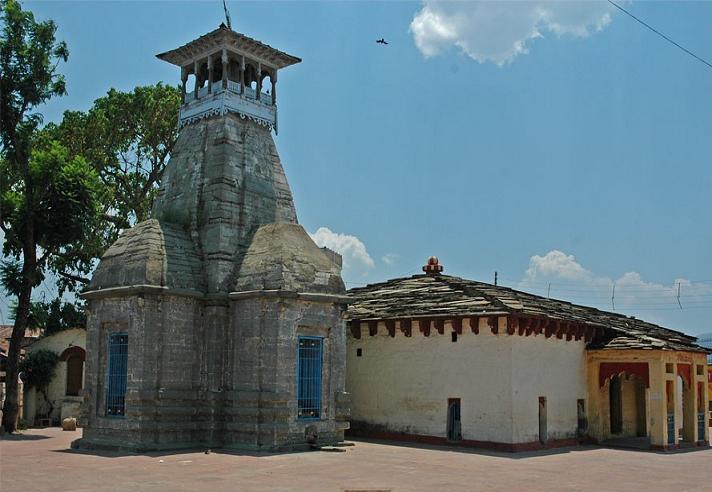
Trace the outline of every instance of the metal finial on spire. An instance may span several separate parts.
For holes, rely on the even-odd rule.
[[[231,24],[231,18],[228,10],[226,5],[226,1],[224,0],[223,0],[223,4],[226,20],[228,29],[232,29]]]

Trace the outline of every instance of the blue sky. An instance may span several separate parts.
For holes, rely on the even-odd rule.
[[[712,71],[603,2],[536,2],[499,4],[395,2],[230,2],[234,29],[302,58],[302,63],[284,70],[279,77],[280,133],[276,140],[303,226],[321,241],[344,251],[348,286],[417,273],[429,255],[439,255],[446,273],[490,282],[498,270],[501,283],[545,295],[551,283],[551,296],[610,309],[613,282],[617,310],[694,334],[712,331],[712,229],[709,198],[712,187]],[[25,1],[40,19],[54,18],[71,54],[65,66],[69,94],[42,108],[47,120],[57,120],[65,109],[87,109],[111,87],[123,90],[160,81],[179,84],[179,71],[154,57],[213,29],[223,20],[222,2],[95,2]],[[712,2],[626,2],[626,8],[701,56],[712,60]],[[382,36],[391,43],[385,47],[374,42]],[[683,310],[675,300],[679,283]]]

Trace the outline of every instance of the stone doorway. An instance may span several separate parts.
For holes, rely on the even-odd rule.
[[[638,375],[623,373],[611,375],[602,391],[607,399],[608,427],[604,444],[615,447],[627,447],[641,449],[647,449],[650,445],[648,425],[648,408],[646,383]]]
[[[636,407],[636,437],[648,437],[647,422],[647,413],[646,390],[645,383],[638,378],[634,378],[635,388],[634,386]]]
[[[687,379],[681,375],[677,375],[676,380],[677,389],[676,396],[676,416],[679,444],[683,446],[688,445],[694,445],[695,439],[697,414],[695,406],[695,401],[694,388],[692,388]]]
[[[622,397],[621,380],[620,376],[617,375],[612,377],[609,383],[609,406],[610,434],[615,435],[620,435],[623,431],[623,418]]]
[[[646,384],[638,376],[622,373],[611,376],[608,382],[608,414],[609,426],[608,433],[610,437],[648,437]]]
[[[459,441],[462,439],[461,428],[461,402],[460,398],[449,398],[448,401],[447,424],[447,437],[449,441]]]
[[[546,444],[548,438],[547,415],[547,404],[546,397],[539,397],[538,401],[539,417],[539,441],[542,445]]]

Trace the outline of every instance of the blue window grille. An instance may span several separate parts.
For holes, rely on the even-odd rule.
[[[297,381],[298,419],[318,419],[321,415],[322,371],[323,345],[323,338],[319,337],[305,337],[298,337]]]
[[[706,412],[698,412],[698,434],[697,441],[705,441],[705,430],[707,426],[707,421]]]
[[[668,433],[667,440],[668,444],[675,444],[676,438],[675,419],[674,413],[668,413],[667,418],[667,435]]]
[[[108,363],[107,384],[106,407],[106,415],[113,417],[121,417],[125,416],[125,398],[127,386],[128,340],[128,334],[124,333],[117,333],[109,335],[108,346]]]

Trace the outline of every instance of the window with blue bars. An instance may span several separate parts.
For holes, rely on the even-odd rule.
[[[107,383],[106,408],[106,416],[117,417],[121,417],[125,416],[125,398],[127,386],[128,340],[128,333],[115,333],[109,335],[108,344],[108,360]]]
[[[318,419],[321,415],[322,364],[323,352],[323,338],[319,337],[310,337],[304,336],[298,338],[297,383],[298,419]]]

